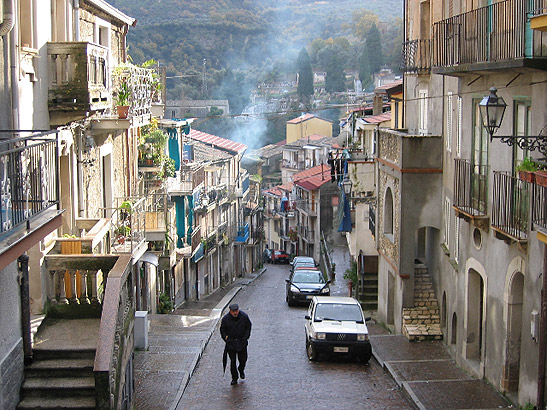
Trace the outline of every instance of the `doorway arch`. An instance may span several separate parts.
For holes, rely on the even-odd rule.
[[[506,336],[505,340],[506,342],[504,354],[504,365],[501,385],[503,390],[509,392],[517,392],[519,387],[519,375],[521,346],[522,326],[523,320],[522,315],[522,311],[524,284],[524,276],[521,272],[517,271],[510,276],[506,293]]]
[[[486,310],[486,288],[484,279],[477,270],[470,268],[467,274],[467,307],[466,311],[465,356],[466,359],[476,361],[482,364],[482,359],[484,356],[483,348]]]

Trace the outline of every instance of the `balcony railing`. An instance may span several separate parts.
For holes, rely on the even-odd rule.
[[[116,198],[116,207],[113,211],[110,230],[111,234],[111,252],[117,254],[122,253],[132,253],[142,245],[144,244],[145,238],[146,214],[146,197],[138,197],[134,198]]]
[[[376,208],[373,206],[369,206],[369,229],[374,237],[376,234]]]
[[[544,231],[547,231],[547,187],[535,184],[532,187],[532,223],[536,225]]]
[[[108,76],[109,70],[107,65],[108,59],[108,49],[103,46],[87,42],[57,42],[48,44],[47,49],[50,68],[48,99],[49,111],[79,111],[83,112],[109,109],[111,105],[111,94],[108,89],[109,80]]]
[[[310,216],[316,216],[317,208],[317,204],[315,200],[301,199],[302,200],[297,200],[297,208],[301,210]]]
[[[131,65],[118,66],[114,71],[113,80],[113,89],[117,90],[123,81],[127,82],[131,93],[129,100],[129,116],[132,117],[151,115],[151,105],[153,92],[152,87],[153,80],[152,75],[152,69],[147,69],[138,67]]]
[[[517,0],[506,0],[443,20],[433,24],[434,49],[433,56],[433,67],[450,67],[467,64],[489,63],[519,59],[547,58],[547,33],[535,32],[527,28],[528,13],[539,8],[527,1]]]
[[[301,170],[305,169],[304,167],[304,163],[290,160],[284,159],[282,161],[282,167],[284,168],[297,170]]]
[[[530,204],[530,188],[528,183],[503,172],[494,172],[493,200],[492,209],[492,228],[499,232],[519,241],[528,239],[528,223]]]
[[[6,233],[26,223],[29,224],[30,219],[55,206],[59,206],[58,145],[57,132],[37,133],[23,137],[13,137],[13,131],[0,131],[0,234]]]
[[[201,229],[202,228],[198,227],[194,229],[191,236],[191,240],[192,250],[193,252],[198,248],[201,243],[201,237],[202,239],[201,233]]]
[[[430,71],[431,67],[431,39],[417,39],[415,40],[411,40],[403,43],[403,52],[402,71],[409,73],[425,73]]]
[[[482,216],[486,215],[487,207],[487,186],[488,176],[487,178],[488,166],[473,165],[469,160],[455,159],[455,169],[454,190],[455,194],[454,203],[454,207],[462,211],[469,216]]]

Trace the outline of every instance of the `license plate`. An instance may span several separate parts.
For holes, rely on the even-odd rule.
[[[348,353],[349,349],[348,347],[334,347],[333,350],[336,353]]]
[[[307,294],[306,299],[312,299],[313,296],[312,295],[308,295]]]

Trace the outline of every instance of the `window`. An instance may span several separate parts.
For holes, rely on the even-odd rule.
[[[445,198],[444,209],[444,216],[443,214],[444,222],[444,243],[448,249],[450,249],[449,244],[450,246],[450,219],[451,211],[450,213],[451,206],[449,198]]]
[[[461,154],[462,132],[462,97],[458,95],[457,99],[457,103],[458,107],[457,108],[458,112],[457,113],[458,119],[457,136],[456,155],[461,158]]]
[[[385,196],[384,209],[384,234],[393,236],[393,221],[394,217],[393,212],[393,197],[391,189],[387,188]]]
[[[34,35],[34,25],[35,21],[34,8],[34,0],[21,0],[19,7],[19,16],[20,38],[20,44],[25,48],[35,48]]]
[[[428,94],[427,90],[420,90],[419,93],[419,135],[427,135],[427,126],[428,118],[427,114],[428,106]]]
[[[514,136],[525,136],[530,135],[531,121],[531,107],[529,101],[514,101]],[[529,155],[527,150],[522,149],[515,144],[513,147],[513,161],[515,166],[521,162]]]
[[[486,214],[487,202],[488,166],[488,136],[486,131],[482,124],[478,104],[480,100],[477,99],[473,101],[474,112],[473,121],[473,132],[472,177],[471,186],[472,204],[473,208],[483,214]]]
[[[452,131],[453,121],[452,98],[452,92],[448,92],[447,94],[446,115],[446,147],[447,151],[451,152],[452,140]]]
[[[460,237],[459,239],[460,231],[460,218],[456,218],[455,223],[455,234],[454,255],[454,260],[459,263],[460,243]]]

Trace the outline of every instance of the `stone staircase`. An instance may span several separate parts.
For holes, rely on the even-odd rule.
[[[21,400],[17,408],[22,409],[95,409],[96,402],[95,397],[95,381],[93,372],[95,349],[54,350],[34,348],[33,353],[33,363],[25,368],[25,380],[21,389]]]
[[[403,335],[411,341],[436,340],[441,340],[443,336],[440,325],[440,319],[439,308],[427,267],[422,263],[415,265],[414,284],[414,307],[410,308],[403,308]]]
[[[378,302],[378,275],[373,273],[365,273],[361,282],[359,292],[359,300],[361,303],[363,310],[368,311],[373,311],[377,310]]]

